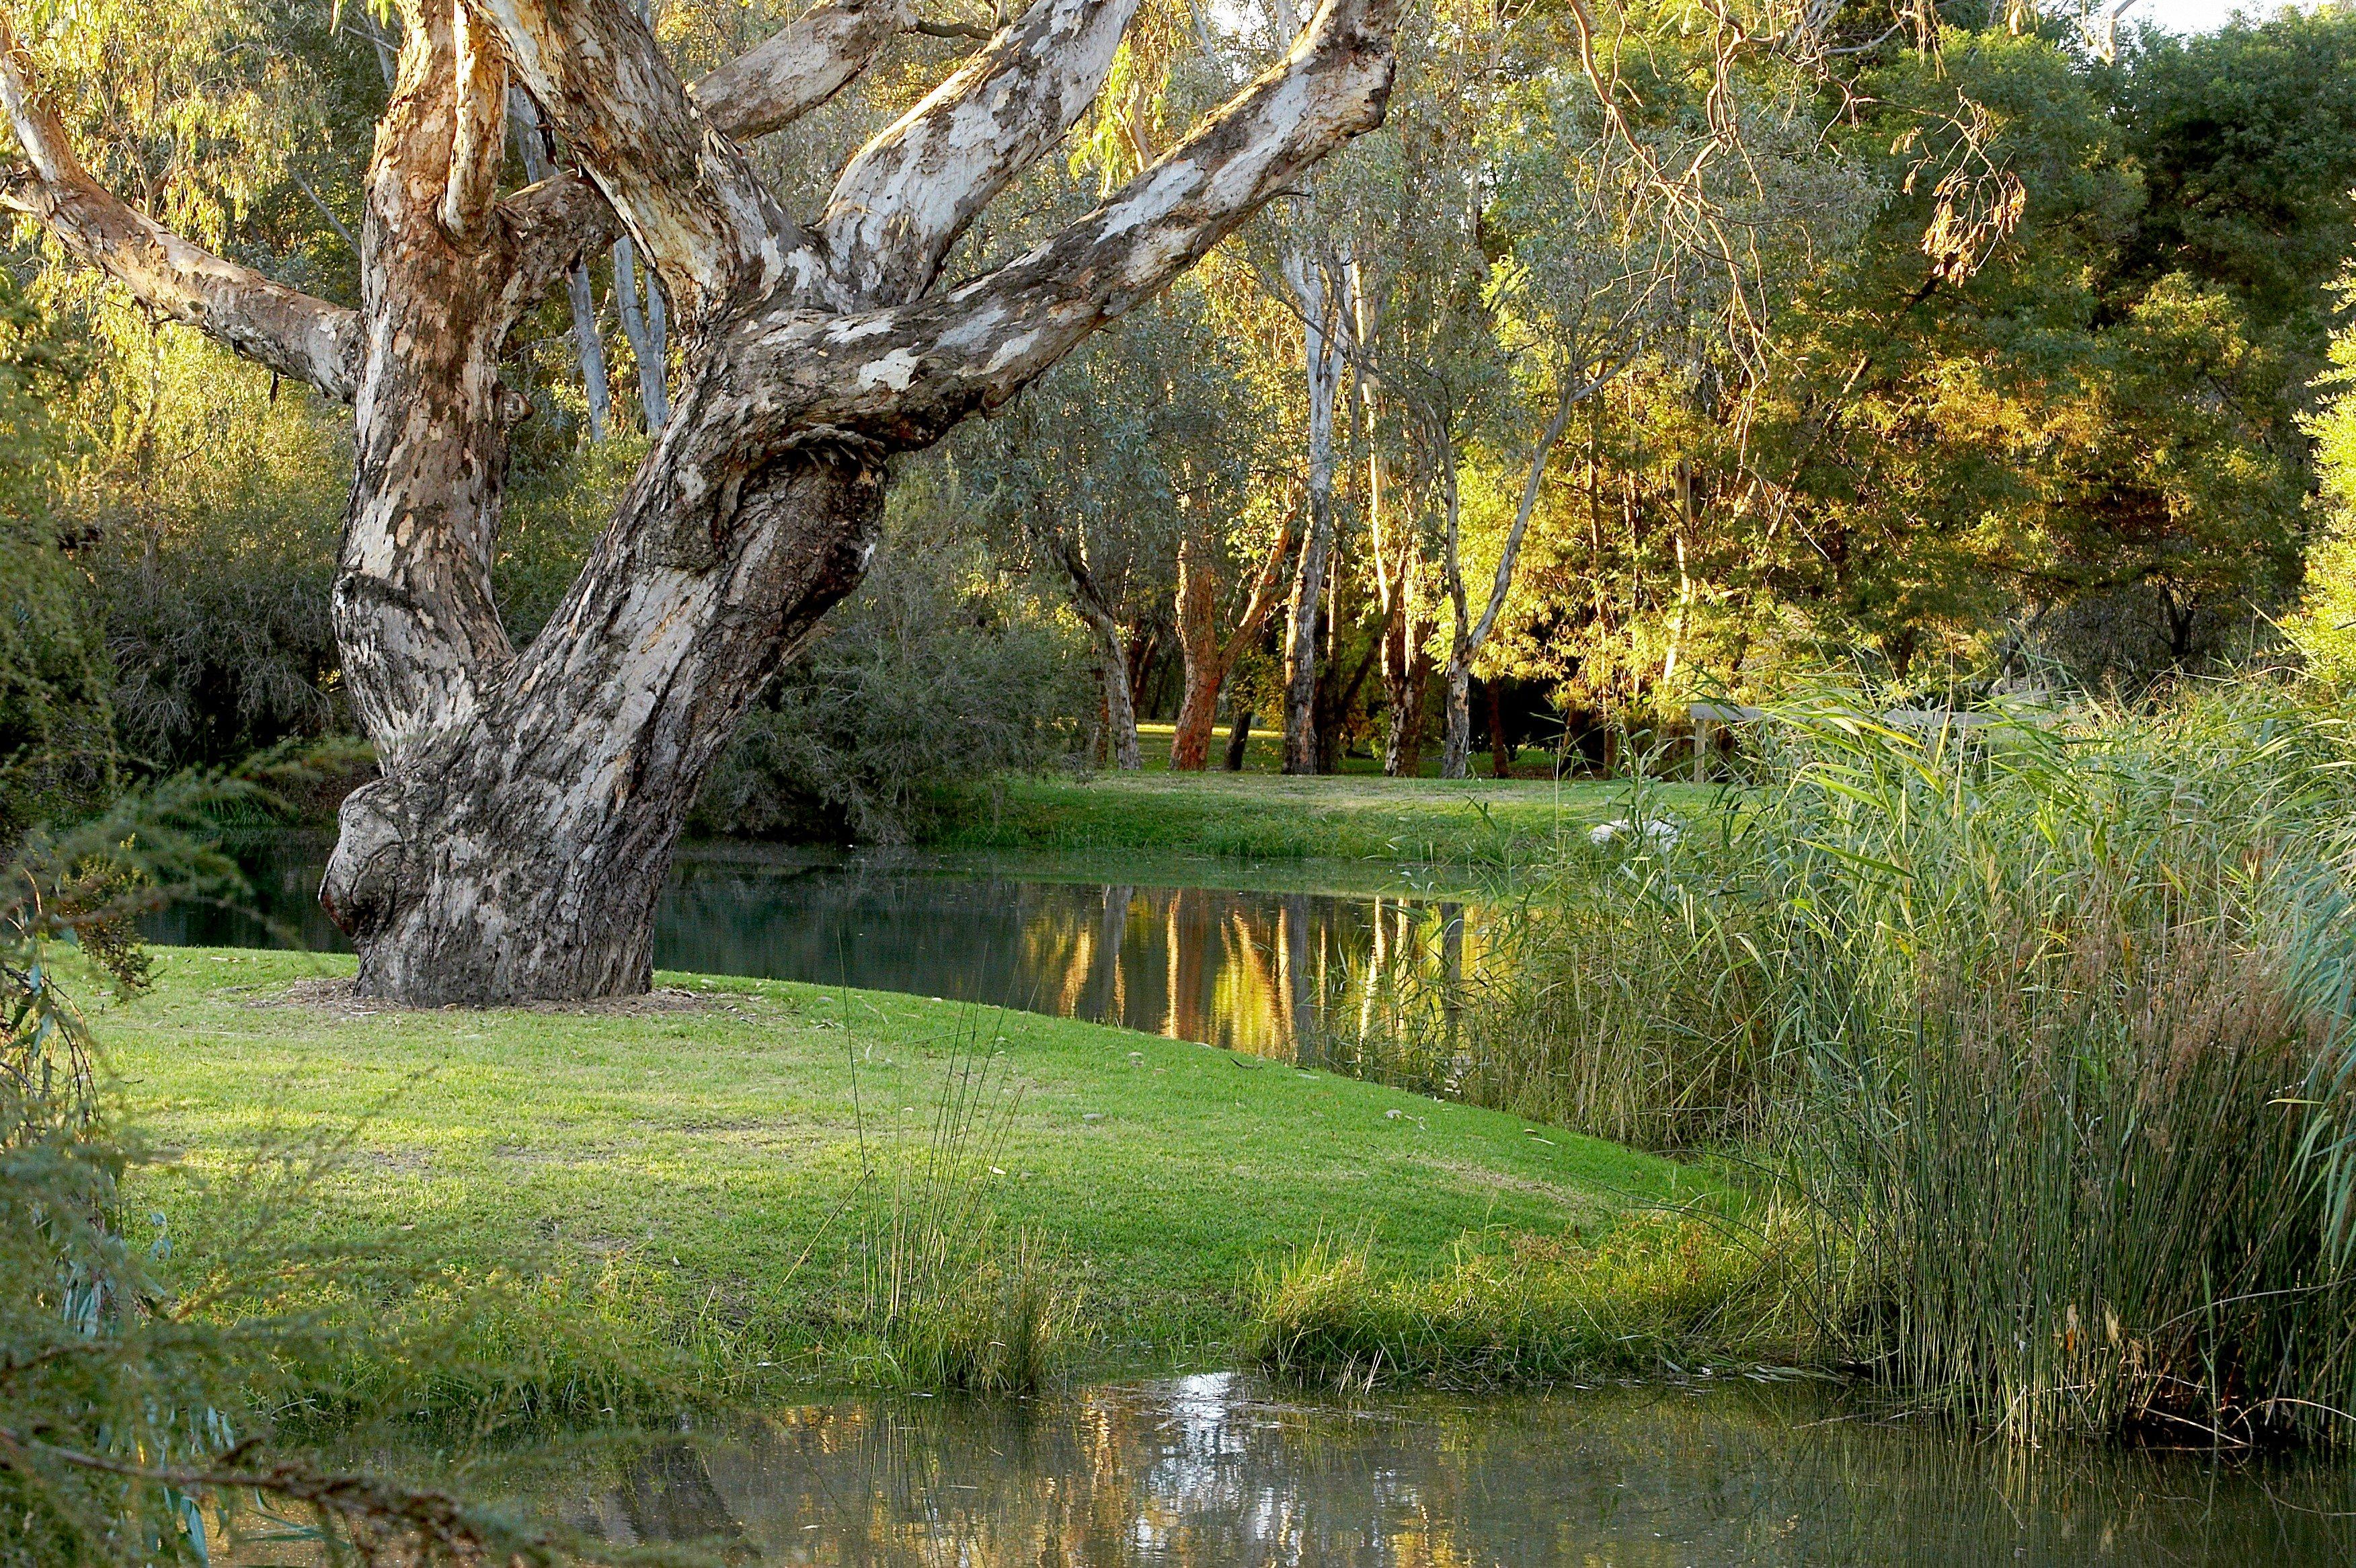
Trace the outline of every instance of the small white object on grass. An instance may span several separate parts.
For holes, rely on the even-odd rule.
[[[1606,847],[1622,838],[1641,835],[1651,848],[1665,849],[1674,846],[1682,837],[1682,826],[1674,819],[1664,817],[1648,820],[1639,825],[1625,817],[1598,825],[1590,831],[1590,843],[1598,847]]]

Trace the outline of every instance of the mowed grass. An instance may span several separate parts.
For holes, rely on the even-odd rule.
[[[1270,774],[1174,774],[1148,768],[1144,772],[1033,778],[1011,776],[963,790],[930,841],[943,848],[1093,850],[1125,849],[1269,859],[1322,858],[1508,866],[1550,856],[1559,844],[1627,811],[1632,787],[1625,781],[1402,779],[1346,775],[1299,779]],[[1697,811],[1712,797],[1708,788],[1650,782],[1644,789],[1655,807]]]
[[[606,1337],[736,1363],[701,1373],[743,1380],[743,1368],[769,1363],[768,1379],[841,1376],[826,1351],[855,1314],[865,1241],[890,1206],[891,1172],[921,1164],[947,1077],[980,1046],[997,1054],[992,1081],[1018,1093],[987,1176],[997,1222],[1042,1238],[1075,1288],[1092,1361],[1139,1367],[1230,1361],[1255,1275],[1319,1243],[1367,1247],[1387,1266],[1413,1273],[1446,1268],[1466,1245],[1583,1244],[1608,1234],[1632,1208],[1694,1198],[1709,1184],[1672,1163],[1465,1106],[1129,1031],[908,997],[746,980],[661,975],[650,1003],[608,1011],[401,1011],[316,993],[351,961],[322,955],[194,949],[159,950],[153,992],[93,1016],[130,1115],[176,1157],[134,1176],[131,1208],[169,1218],[181,1271],[199,1273],[225,1245],[218,1209],[198,1195],[260,1151],[349,1133],[347,1152],[285,1219],[297,1237],[377,1262],[307,1287],[320,1304],[391,1323],[429,1286],[437,1299],[495,1275],[522,1282],[538,1308],[470,1330],[473,1355],[541,1357],[585,1314]]]

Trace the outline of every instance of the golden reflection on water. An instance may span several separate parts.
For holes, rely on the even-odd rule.
[[[1379,1033],[1387,997],[1459,979],[1483,954],[1484,924],[1477,908],[1433,899],[1045,880],[933,863],[849,861],[782,869],[736,858],[687,863],[664,902],[656,957],[664,967],[778,977],[966,999],[1108,1023],[1274,1058],[1330,1058],[1334,1045],[1361,1046]]]

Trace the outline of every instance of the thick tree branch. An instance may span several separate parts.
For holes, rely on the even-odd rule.
[[[708,124],[669,66],[646,24],[620,0],[466,0],[480,16],[495,22],[517,76],[563,135],[573,156],[670,286],[671,296],[691,330],[701,330],[729,306],[769,294],[789,275],[806,288],[821,281],[819,261],[734,145]]]
[[[609,244],[625,233],[620,220],[594,183],[570,170],[557,170],[548,177],[514,193],[499,203],[498,211],[515,237],[517,276],[511,295],[517,310],[530,310],[583,257]]]
[[[708,124],[733,140],[746,140],[784,127],[828,101],[856,78],[887,38],[910,27],[905,0],[830,0],[741,57],[703,77],[689,90]],[[625,231],[599,188],[576,172],[562,170],[500,203],[519,248],[518,297],[526,306],[538,301],[581,256],[614,242]]]
[[[455,120],[448,183],[437,215],[444,231],[460,244],[478,245],[488,231],[505,157],[507,70],[495,41],[462,4],[453,13],[453,42],[455,49]]]
[[[1327,0],[1288,55],[1097,211],[1017,260],[941,297],[856,317],[829,318],[808,311],[784,311],[740,327],[731,352],[755,390],[747,415],[813,445],[833,439],[904,449],[927,445],[969,413],[999,408],[1094,330],[1155,294],[1339,143],[1380,124],[1394,70],[1389,38],[1401,0]]]
[[[862,306],[899,304],[916,297],[929,286],[950,244],[1004,187],[1058,144],[1101,89],[1138,0],[1037,0],[1018,21],[852,159],[837,184],[819,229],[836,276]]]
[[[859,74],[888,38],[914,26],[905,0],[835,0],[819,5],[752,49],[699,80],[691,91],[708,122],[726,135],[742,141],[779,129],[830,99]]]
[[[71,253],[119,283],[157,314],[201,329],[228,346],[338,401],[350,402],[359,380],[363,335],[357,314],[274,283],[193,245],[129,207],[96,183],[73,154],[61,122],[34,94],[24,51],[0,15],[0,98],[28,162],[13,167],[0,166],[0,206],[40,220]]]

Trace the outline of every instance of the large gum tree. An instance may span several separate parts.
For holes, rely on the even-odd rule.
[[[939,276],[951,244],[1008,184],[1056,146],[1102,87],[1138,0],[1038,0],[905,116],[856,152],[808,220],[803,193],[768,189],[741,148],[838,93],[910,18],[903,0],[828,0],[745,56],[686,86],[626,0],[396,0],[404,38],[366,180],[359,309],[313,299],[187,243],[105,191],[85,172],[0,14],[0,90],[21,159],[0,166],[0,197],[149,306],[353,408],[357,464],[331,607],[347,681],[381,773],[347,800],[321,900],[358,947],[363,988],[412,1004],[602,997],[648,984],[653,912],[683,815],[735,725],[776,667],[858,581],[873,549],[893,461],[1007,402],[1091,333],[1158,291],[1338,144],[1382,119],[1398,0],[1324,0],[1289,52],[1095,211],[1016,259],[953,286]],[[587,251],[626,235],[659,273],[676,314],[680,367],[672,413],[561,607],[527,648],[510,644],[489,586],[511,428],[529,405],[498,374],[505,337]],[[498,192],[511,86],[561,134],[572,165],[508,196]]]

